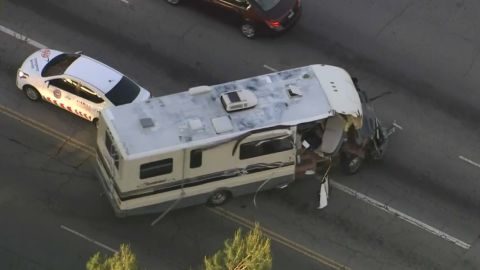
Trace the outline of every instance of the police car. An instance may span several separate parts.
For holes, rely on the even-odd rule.
[[[130,79],[114,69],[79,52],[75,53],[69,53],[48,49],[41,49],[28,57],[17,72],[16,84],[19,89],[23,91],[30,100],[35,101],[42,99],[90,121],[96,122],[99,111],[107,107],[146,100],[151,96],[150,92],[138,85]]]

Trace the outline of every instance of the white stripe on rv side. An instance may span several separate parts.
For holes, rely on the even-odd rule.
[[[0,31],[1,31],[15,38],[25,42],[39,49],[43,49],[48,47],[44,45],[21,34],[14,31],[1,25],[0,26]]]
[[[386,212],[390,214],[398,217],[403,220],[437,236],[448,241],[453,243],[458,246],[465,249],[469,249],[470,245],[452,236],[433,227],[397,210],[391,207],[350,188],[332,180],[330,182],[333,187],[342,191],[354,197]]]

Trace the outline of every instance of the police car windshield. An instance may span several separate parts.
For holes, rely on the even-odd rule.
[[[140,87],[131,80],[124,76],[123,76],[121,80],[105,95],[114,105],[120,105],[130,103],[137,97],[140,91]]]
[[[41,73],[41,76],[44,77],[59,75],[63,74],[68,67],[77,59],[81,56],[78,54],[60,54],[52,59],[46,64]]]
[[[255,0],[255,1],[264,11],[268,11],[274,8],[280,1],[281,0]]]

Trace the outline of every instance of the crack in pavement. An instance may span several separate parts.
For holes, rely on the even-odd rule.
[[[88,156],[85,158],[77,164],[76,165],[72,165],[72,168],[76,169],[74,170],[79,170],[79,168],[83,166],[89,159],[90,161],[90,158],[92,157]],[[90,176],[92,176],[95,174],[90,174]]]
[[[181,35],[179,38],[179,39],[181,42],[182,43],[186,42],[185,41],[185,38],[190,31],[195,28],[195,25],[192,25],[186,29]]]
[[[47,208],[48,209],[58,214],[59,214],[59,211],[63,210],[60,203],[59,203],[58,199],[62,193],[61,190],[73,180],[69,177],[67,177],[67,179],[57,184],[55,188],[51,191],[46,192],[48,193],[46,200],[45,200]]]
[[[65,140],[64,139],[62,143],[59,147],[53,156],[53,157],[57,157],[63,149],[65,145],[69,144],[68,143],[71,139],[71,137],[67,137]]]
[[[7,266],[7,269],[49,269],[49,267],[43,266],[40,262],[33,259],[2,245],[1,244],[0,249],[1,265]],[[2,256],[2,252],[4,255],[6,252],[6,257]],[[6,265],[3,263],[7,263]]]
[[[90,156],[88,156],[81,161],[77,164],[74,165],[63,162],[58,156],[62,150],[68,142],[66,139],[53,155],[50,155],[46,153],[36,150],[20,141],[13,138],[6,138],[10,141],[17,144],[22,146],[28,150],[48,157],[49,159],[53,159],[63,165],[72,168],[76,171],[79,171],[79,168],[87,162],[90,158]],[[91,177],[91,174],[87,174],[66,172],[62,172],[51,170],[44,168],[39,168],[31,167],[28,169],[38,170],[49,173],[54,173],[60,175],[72,175],[80,177]]]
[[[480,54],[480,48],[477,48],[476,51],[475,55],[472,57],[468,68],[464,74],[463,75],[464,78],[470,73],[473,68],[475,63],[476,63],[478,58],[479,58]]]
[[[407,10],[408,9],[416,3],[416,1],[411,1],[397,14],[395,15],[383,25],[381,29],[379,30],[375,36],[375,38],[377,38],[382,34],[384,30],[388,27],[396,20],[402,16]]]
[[[90,177],[93,175],[89,174],[85,173],[86,174],[75,172],[76,173],[68,172],[63,172],[49,169],[43,168],[45,167],[36,168],[30,167],[29,169],[35,170],[47,173],[48,174],[53,174],[61,176],[74,177],[84,178],[85,177]],[[71,167],[70,165],[69,167]]]
[[[88,156],[78,164],[74,165],[68,164],[62,161],[58,156],[61,151],[67,144],[69,139],[65,140],[62,144],[53,155],[40,151],[39,151],[24,143],[14,138],[9,137],[1,135],[0,136],[5,138],[9,141],[23,147],[27,150],[47,157],[50,159],[53,159],[63,165],[72,168],[77,171],[78,171],[81,166],[89,159],[90,159],[90,156]],[[44,168],[43,169],[44,171],[54,173],[61,174],[63,173],[52,171],[54,170],[48,170]],[[82,174],[73,174],[81,177],[90,176],[92,175]],[[30,169],[41,170],[42,170],[42,168],[38,168],[30,167]],[[68,174],[71,175],[71,173]]]

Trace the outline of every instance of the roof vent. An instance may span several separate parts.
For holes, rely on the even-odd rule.
[[[146,118],[141,118],[140,121],[142,128],[149,128],[154,126],[154,123],[152,119],[148,117]]]
[[[190,95],[196,95],[206,93],[211,91],[213,89],[209,86],[197,86],[189,89],[188,91]]]
[[[249,90],[238,90],[231,92],[223,93],[220,97],[220,99],[224,108],[227,112],[231,112],[251,108],[256,106],[258,101],[257,98],[253,92]]]
[[[219,117],[211,119],[212,123],[213,126],[217,134],[228,132],[233,130],[233,126],[229,117],[227,116],[221,116],[223,117]]]
[[[202,121],[198,118],[190,118],[192,119],[188,119],[187,121],[189,129],[193,131],[196,131],[204,129],[204,127]]]

